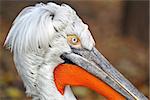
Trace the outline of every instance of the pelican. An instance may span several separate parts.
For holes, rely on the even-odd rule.
[[[27,96],[31,96],[33,100],[76,100],[76,99],[71,90],[70,86],[84,86],[89,88],[104,96],[109,100],[126,100],[124,99],[133,100],[148,100],[145,96],[136,89],[121,73],[115,69],[95,47],[95,43],[93,38],[89,30],[87,25],[81,20],[73,9],[69,5],[63,4],[59,5],[50,2],[46,4],[40,3],[34,6],[30,6],[23,9],[14,21],[12,26],[5,41],[4,45],[13,52],[13,57],[16,68],[24,84],[26,91]]]

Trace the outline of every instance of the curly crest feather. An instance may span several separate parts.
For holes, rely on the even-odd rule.
[[[26,9],[22,10],[13,23],[13,25],[9,32],[9,34],[6,39],[5,44],[6,45],[10,48],[11,48],[11,51],[27,52],[29,50],[35,50],[37,51],[39,46],[43,48],[48,48],[48,45],[51,41],[54,35],[52,34],[57,34],[57,32],[63,31],[67,26],[73,23],[73,20],[75,20],[77,16],[75,16],[75,11],[68,6],[64,4],[63,4],[60,6],[53,3],[48,3],[47,5],[42,3],[40,3],[35,6],[24,8]]]

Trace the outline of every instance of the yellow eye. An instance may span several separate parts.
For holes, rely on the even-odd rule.
[[[78,36],[74,34],[70,34],[72,35],[68,35],[67,38],[68,43],[73,46],[78,45],[80,45],[80,40]]]

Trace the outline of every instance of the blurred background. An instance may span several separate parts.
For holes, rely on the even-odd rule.
[[[89,28],[96,42],[96,46],[101,53],[128,79],[142,92],[143,92],[145,96],[149,97],[149,52],[149,0],[140,0],[136,1],[136,0],[131,1],[113,0],[84,0],[78,1],[72,0],[70,1],[52,1],[59,4],[64,3],[68,4],[77,11],[78,15],[82,18],[83,21],[89,25]],[[21,10],[27,6],[30,6],[40,2],[41,0],[30,1],[28,0],[20,0],[16,1],[12,0],[0,0],[0,100],[28,100],[32,99],[25,96],[25,90],[22,82],[20,78],[17,73],[16,69],[14,65],[12,55],[3,45],[4,41],[11,26],[12,22]],[[79,100],[105,100],[103,97],[92,91],[86,88],[80,87],[73,87],[73,90],[76,96]],[[44,3],[47,3],[49,1],[42,1]]]

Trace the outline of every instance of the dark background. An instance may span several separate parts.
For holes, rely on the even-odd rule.
[[[149,4],[148,0],[140,1],[141,0],[136,1],[108,0],[88,0],[78,1],[73,0],[71,1],[54,1],[59,4],[64,3],[68,3],[71,7],[75,9],[84,22],[88,24],[91,32],[96,42],[96,46],[101,53],[128,79],[142,92],[143,92],[145,96],[149,97],[149,52],[148,54],[149,48]],[[25,7],[30,5],[34,5],[35,3],[42,2],[39,0],[34,1],[24,0],[20,0],[16,1],[10,0],[0,0],[0,99],[5,100],[13,100],[20,99],[22,100],[27,99],[31,99],[25,97],[24,88],[21,80],[17,73],[12,59],[12,55],[3,45],[9,29],[10,29],[12,22],[21,10]],[[104,98],[96,93],[86,88],[80,87],[73,87],[74,92],[79,100],[103,100]],[[41,1],[46,4],[49,1]]]

